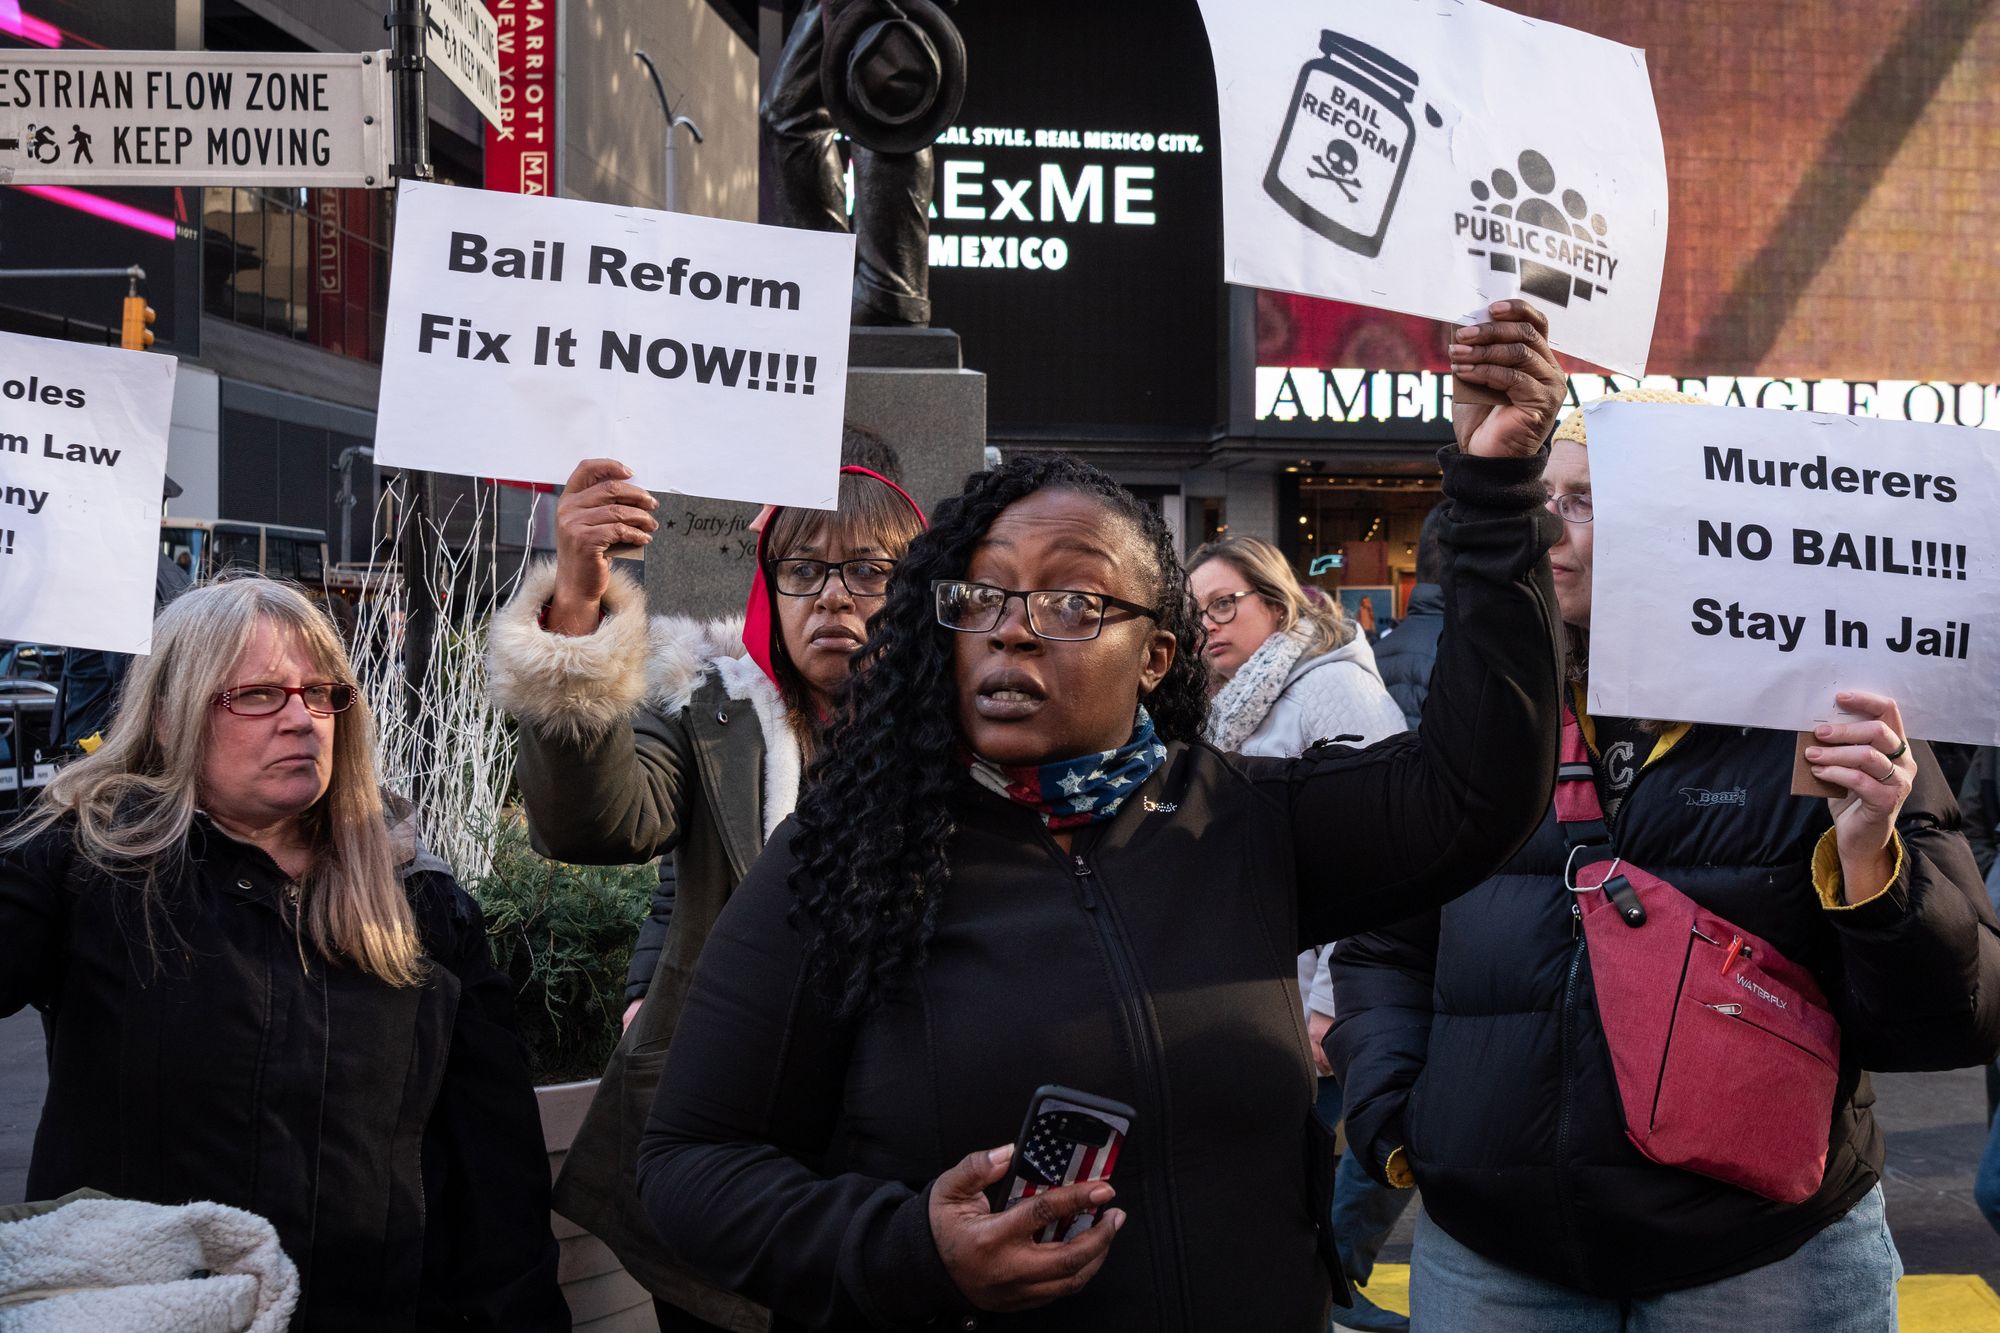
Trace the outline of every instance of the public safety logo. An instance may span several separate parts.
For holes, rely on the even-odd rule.
[[[1619,263],[1608,242],[1609,225],[1602,213],[1594,212],[1580,191],[1559,186],[1555,169],[1545,154],[1531,148],[1519,154],[1513,172],[1503,167],[1469,183],[1473,205],[1455,215],[1455,234],[1467,242],[1468,254],[1487,258],[1491,272],[1518,273],[1521,293],[1561,307],[1610,293]]]

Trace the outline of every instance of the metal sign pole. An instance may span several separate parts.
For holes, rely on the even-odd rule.
[[[422,702],[435,642],[438,608],[429,575],[432,566],[430,530],[434,484],[430,473],[407,470],[400,477],[404,502],[399,547],[405,605],[404,648],[405,715],[411,726],[422,730]],[[431,181],[425,65],[426,0],[403,0],[391,8],[384,21],[390,35],[394,151],[391,175],[399,179]],[[421,806],[428,785],[421,767],[412,773],[411,798]]]

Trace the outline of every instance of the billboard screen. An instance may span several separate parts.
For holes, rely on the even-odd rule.
[[[1225,333],[1220,265],[1220,173],[1213,80],[1205,34],[1194,3],[1139,7],[1084,5],[1046,0],[990,1],[952,9],[968,52],[968,90],[958,122],[935,147],[936,195],[931,234],[932,323],[961,333],[966,364],[989,375],[989,420],[996,433],[1075,433],[1083,437],[1211,432],[1221,421]]]

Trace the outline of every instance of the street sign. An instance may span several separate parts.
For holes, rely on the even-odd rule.
[[[460,90],[489,123],[498,126],[503,121],[499,98],[498,27],[481,0],[429,0],[426,17],[425,53],[430,62]]]
[[[357,187],[386,186],[391,144],[387,53],[319,54],[152,51],[0,50],[0,184]]]

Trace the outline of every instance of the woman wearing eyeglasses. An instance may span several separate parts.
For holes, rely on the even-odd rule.
[[[1295,974],[1299,949],[1433,906],[1487,874],[1535,824],[1551,788],[1559,698],[1539,452],[1564,391],[1539,314],[1512,301],[1457,337],[1455,365],[1510,398],[1505,407],[1461,406],[1445,466],[1448,621],[1423,733],[1291,759],[1230,758],[1200,741],[1208,700],[1200,630],[1172,536],[1158,514],[1096,470],[1069,458],[1021,459],[972,478],[898,564],[849,701],[835,722],[794,815],[732,898],[712,932],[642,1142],[639,1191],[663,1241],[714,1281],[770,1305],[784,1329],[981,1328],[1036,1330],[1321,1330],[1338,1270],[1324,1236],[1331,1147],[1319,1125]],[[1054,1187],[997,1216],[985,1192],[1049,1159],[1010,1146],[1037,1088],[1053,1083],[1136,1108],[1109,1184]],[[1043,1244],[1035,1233],[1102,1206],[1101,1220],[1067,1239]]]
[[[1331,963],[1340,1011],[1327,1046],[1346,1095],[1349,1148],[1381,1183],[1422,1190],[1412,1258],[1412,1326],[1420,1333],[1503,1327],[1515,1333],[1590,1333],[1755,1328],[1765,1333],[1879,1333],[1896,1328],[1900,1265],[1880,1187],[1885,1152],[1867,1071],[1942,1070],[1987,1062],[2000,1042],[2000,939],[1948,787],[1927,744],[1904,734],[1895,699],[1850,691],[1827,700],[1852,720],[1822,723],[1800,757],[1835,796],[1794,795],[1795,732],[1594,715],[1587,710],[1596,521],[1586,411],[1576,410],[1556,430],[1544,479],[1563,534],[1552,550],[1553,588],[1567,636],[1573,735],[1561,765],[1566,791],[1506,866],[1456,901],[1383,930],[1342,939]],[[1582,868],[1605,857],[1670,884],[1702,913],[1680,937],[1667,980],[1686,990],[1652,992],[1660,1057],[1618,1017],[1638,970],[1583,926]],[[1790,1163],[1788,1189],[1756,1192],[1726,1150],[1741,1143],[1768,1167]],[[1839,1041],[1811,1050],[1771,1015],[1815,1013]],[[1691,395],[1641,388],[1613,395],[1625,402],[1699,404]],[[1647,1143],[1648,1130],[1685,1134],[1695,1137]]]
[[[1332,604],[1311,600],[1280,550],[1258,538],[1237,536],[1207,542],[1189,560],[1189,582],[1207,635],[1204,650],[1216,687],[1203,737],[1228,754],[1294,758],[1322,739],[1364,746],[1406,730],[1402,711],[1383,683],[1368,638]],[[1365,1285],[1381,1248],[1409,1198],[1375,1184],[1351,1158],[1339,1167],[1334,1204],[1334,1239],[1349,1279]],[[1320,1079],[1317,1106],[1329,1126],[1341,1118],[1341,1092],[1321,1045],[1336,1012],[1327,962],[1333,946],[1325,944],[1300,952],[1298,976],[1311,1056]],[[1380,1309],[1359,1292],[1342,1325],[1357,1330],[1398,1330],[1408,1327],[1404,1316]]]
[[[599,459],[579,463],[557,507],[557,561],[532,574],[492,628],[491,662],[496,698],[520,721],[520,781],[534,845],[547,856],[594,865],[639,862],[672,852],[678,873],[675,900],[643,998],[609,1063],[556,1186],[556,1209],[603,1240],[654,1297],[662,1330],[764,1330],[770,1316],[756,1305],[701,1281],[667,1255],[638,1204],[635,1185],[639,1137],[698,956],[724,903],[797,799],[801,775],[844,688],[895,565],[925,521],[917,506],[892,480],[894,451],[867,431],[848,427],[837,512],[779,508],[764,518],[744,623],[711,625],[648,615],[638,582],[612,570],[607,551],[620,543],[644,545],[657,529],[653,499],[620,463]]]
[[[50,1082],[26,1185],[29,1198],[50,1199],[84,1187],[162,1205],[213,1199],[269,1218],[301,1277],[296,1330],[457,1328],[568,1330],[548,1220],[547,1161],[508,982],[490,963],[480,912],[444,865],[384,816],[368,709],[331,623],[294,587],[250,577],[188,591],[159,615],[151,654],[136,660],[105,744],[63,768],[0,850],[0,1016],[33,1003],[49,1031]]]

